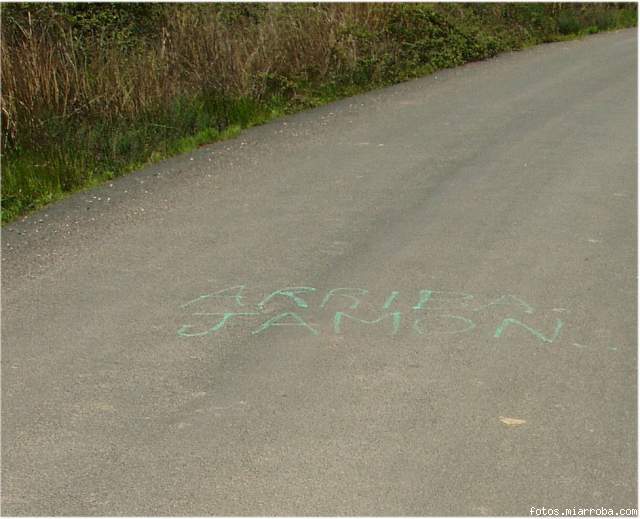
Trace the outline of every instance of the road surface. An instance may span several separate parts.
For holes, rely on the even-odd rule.
[[[637,54],[635,30],[626,30],[504,55],[283,118],[72,197],[2,229],[2,512],[6,515],[327,515],[527,515],[536,508],[637,507],[636,166]]]

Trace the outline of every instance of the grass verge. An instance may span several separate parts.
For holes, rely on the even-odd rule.
[[[571,39],[596,32],[637,25],[636,4],[555,4],[30,4],[2,4],[2,222],[7,222],[64,196],[198,146],[237,135],[239,131],[277,117],[446,68],[544,42]]]

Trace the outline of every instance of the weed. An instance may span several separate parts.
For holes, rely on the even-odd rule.
[[[276,117],[371,89],[544,41],[637,24],[637,12],[635,4],[131,4],[7,4],[1,4],[2,128],[2,221],[7,221],[74,191],[212,141],[235,135],[238,131]]]

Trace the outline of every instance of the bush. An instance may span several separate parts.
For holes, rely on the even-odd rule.
[[[570,34],[634,25],[638,14],[633,4],[152,4],[23,3],[2,5],[1,60],[3,79],[0,107],[2,115],[2,217],[4,221],[73,190],[187,148],[278,115],[436,70]]]

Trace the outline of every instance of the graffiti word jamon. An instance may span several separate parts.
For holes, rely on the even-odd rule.
[[[180,337],[204,337],[217,334],[226,329],[243,330],[249,336],[260,336],[276,329],[298,329],[300,333],[315,337],[325,333],[341,335],[351,332],[372,330],[390,336],[397,336],[404,330],[414,336],[471,334],[481,326],[483,333],[489,333],[495,339],[519,333],[545,345],[559,340],[564,324],[561,319],[536,310],[533,306],[519,297],[510,294],[487,298],[461,292],[420,289],[411,301],[402,301],[401,291],[393,290],[375,304],[371,303],[369,290],[355,287],[339,287],[320,292],[315,287],[301,286],[280,288],[253,302],[246,300],[247,285],[238,285],[202,295],[180,305],[181,310],[189,313],[189,322],[180,325],[176,335]]]

